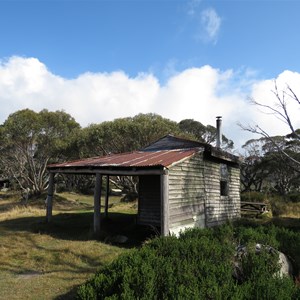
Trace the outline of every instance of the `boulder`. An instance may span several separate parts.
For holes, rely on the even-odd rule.
[[[291,263],[287,256],[283,253],[277,250],[272,247],[264,245],[257,243],[255,246],[255,251],[259,256],[259,253],[263,250],[261,249],[266,249],[270,254],[274,253],[278,253],[279,257],[279,261],[280,267],[279,274],[281,277],[286,276],[293,276],[293,268]],[[234,264],[234,276],[238,281],[242,281],[243,276],[243,272],[239,262],[243,257],[247,255],[247,246],[241,245],[239,245],[236,252]]]
[[[286,276],[292,276],[293,274],[293,268],[291,263],[287,256],[284,253],[280,252],[279,253],[279,262],[281,266],[279,273],[279,274],[281,277]]]
[[[112,242],[110,243],[124,244],[128,241],[128,237],[127,237],[123,235],[114,235],[116,236],[112,236],[108,238],[107,237],[107,241]]]

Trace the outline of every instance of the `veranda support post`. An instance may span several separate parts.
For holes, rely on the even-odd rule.
[[[161,176],[160,174],[161,198],[161,235],[164,236],[168,236],[169,234],[169,182],[168,184],[169,179],[168,174],[162,174]]]
[[[52,216],[53,197],[54,187],[54,173],[50,173],[49,176],[49,181],[47,197],[46,202],[46,219],[48,223],[51,222]]]
[[[106,178],[106,187],[105,202],[105,218],[108,218],[108,211],[109,195],[109,175],[107,175]]]
[[[100,227],[101,217],[100,219],[101,211],[101,195],[102,179],[102,175],[99,173],[97,173],[96,176],[96,181],[94,193],[94,234],[96,237],[99,236],[100,231]]]

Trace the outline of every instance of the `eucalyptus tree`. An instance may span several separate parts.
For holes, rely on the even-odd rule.
[[[97,124],[92,124],[85,128],[81,129],[79,134],[74,137],[69,153],[72,153],[73,158],[81,158],[106,155],[113,153],[120,153],[138,150],[144,147],[165,135],[170,134],[178,135],[181,132],[177,123],[154,113],[149,113],[147,114],[139,114],[133,117],[119,118],[112,121],[108,121]],[[124,176],[116,176],[110,177],[110,181],[117,187],[125,191],[132,191],[137,192],[137,179],[132,177]]]
[[[271,139],[264,137],[247,141],[243,147],[244,151],[243,160],[241,166],[241,175],[242,191],[255,191],[260,192],[266,189],[277,193],[283,195],[295,190],[299,189],[300,181],[299,173],[297,169],[297,165],[292,162],[289,158],[299,159],[299,152],[294,144],[292,145],[287,137],[283,136],[272,136]],[[283,151],[289,156],[283,155]]]
[[[205,126],[201,122],[193,120],[194,119],[185,119],[179,122],[179,127],[181,131],[189,137],[199,141],[214,145],[216,144],[217,135],[217,131],[215,127],[210,125]],[[234,145],[233,141],[229,139],[224,135],[222,135],[222,146],[221,144],[222,149],[228,151],[232,150]]]
[[[49,163],[53,162],[57,162],[66,158],[66,150],[71,135],[80,128],[79,124],[68,114],[62,111],[50,112],[46,110],[37,113],[29,109],[24,109],[11,114],[1,126],[0,135],[1,133],[0,159],[2,170],[5,174],[16,182],[20,189],[29,191],[33,194],[39,194],[47,189],[48,179],[46,168]]]
[[[128,152],[140,149],[144,147],[165,135],[170,133],[175,135],[181,133],[177,123],[161,116],[153,113],[147,114],[139,114],[133,117],[119,118],[112,121],[108,121],[97,124],[92,124],[87,127],[82,129],[78,135],[74,137],[72,145],[74,153],[73,156],[84,157],[105,155],[111,153],[117,153]]]
[[[253,191],[259,192],[262,190],[263,184],[265,178],[264,169],[261,168],[261,163],[264,155],[263,146],[264,143],[262,139],[253,139],[246,142],[242,147],[244,151],[243,158],[241,165],[241,184],[242,192],[246,192]]]
[[[264,151],[265,153],[262,162],[261,167],[267,171],[267,178],[276,192],[282,195],[284,195],[294,190],[299,189],[300,182],[300,178],[299,174],[300,170],[298,163],[299,159],[299,150],[296,143],[292,142],[287,136],[273,136],[270,138],[264,138],[265,142],[264,146]]]

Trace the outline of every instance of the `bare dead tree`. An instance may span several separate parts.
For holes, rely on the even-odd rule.
[[[296,102],[300,107],[300,100],[293,90],[288,84],[285,90],[279,91],[276,81],[274,83],[275,88],[272,92],[275,97],[275,102],[273,106],[265,104],[254,99],[255,98],[250,98],[250,103],[261,108],[263,113],[272,115],[288,126],[290,132],[290,136],[294,139],[300,142],[300,136],[299,131],[294,125],[291,119],[290,112],[288,108],[288,103],[292,102]],[[278,144],[275,139],[266,132],[261,126],[257,125],[246,125],[239,123],[237,124],[244,130],[261,136],[270,141],[277,150],[282,156],[287,158],[295,167],[298,172],[300,171],[300,161],[291,156],[285,149],[285,148]]]

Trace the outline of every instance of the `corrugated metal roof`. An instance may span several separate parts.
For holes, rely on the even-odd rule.
[[[106,156],[90,158],[81,160],[50,165],[48,167],[49,169],[62,168],[73,168],[96,167],[102,167],[100,168],[109,167],[156,167],[154,166],[168,167],[175,163],[180,161],[193,155],[197,152],[199,152],[200,148],[195,148],[191,149],[178,149],[174,150],[148,151],[137,151],[128,153],[114,154]]]

